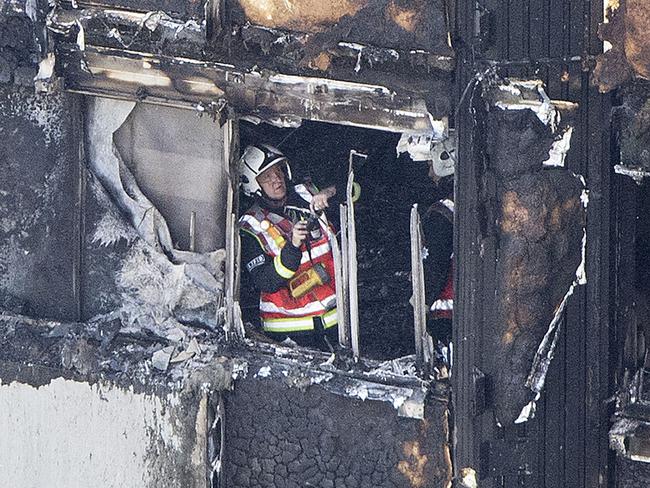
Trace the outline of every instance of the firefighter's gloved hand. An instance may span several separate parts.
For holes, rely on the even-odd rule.
[[[325,208],[329,207],[329,199],[333,197],[336,193],[336,189],[333,185],[324,189],[317,194],[313,195],[312,199],[310,203],[310,208],[313,213],[318,213],[322,212]]]
[[[319,193],[314,195],[310,204],[310,208],[312,212],[317,213],[322,211],[329,206],[328,201],[329,197],[323,193]]]
[[[297,248],[300,247],[307,237],[308,232],[307,229],[307,221],[302,220],[297,222],[293,226],[291,243],[292,241],[293,246]]]

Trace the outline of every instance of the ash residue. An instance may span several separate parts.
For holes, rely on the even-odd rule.
[[[173,312],[177,307],[190,308],[198,308],[214,301],[214,294],[201,288],[190,281],[185,272],[185,265],[174,264],[170,263],[166,256],[154,250],[147,244],[139,239],[131,248],[116,277],[116,284],[121,289],[122,299],[121,315],[126,325],[131,326],[155,329],[161,326],[165,321],[173,316]]]
[[[201,383],[217,385],[221,389],[230,382],[231,367],[219,358],[220,346],[212,333],[176,324],[177,335],[166,337],[144,330],[124,333],[120,321],[114,316],[101,317],[86,323],[71,323],[37,320],[4,312],[0,314],[0,362],[7,364],[30,365],[49,370],[49,377],[42,377],[42,384],[48,383],[52,378],[60,376],[76,377],[88,381],[104,378],[111,378],[118,381],[124,380],[126,386],[154,388],[158,385],[171,385],[170,381],[176,382],[180,388],[184,382],[199,378]],[[156,369],[152,360],[155,354],[163,348],[170,348],[172,355],[171,361],[165,370]],[[213,373],[212,377],[201,372],[206,366]],[[8,374],[8,368],[2,374]]]
[[[128,225],[121,219],[111,212],[107,212],[97,223],[91,239],[93,243],[97,243],[99,246],[108,247],[116,244],[123,240],[128,244],[132,243],[138,236],[134,229]]]
[[[166,337],[170,334],[175,337],[180,322],[215,331],[215,337],[220,335],[218,312],[220,308],[220,282],[214,277],[220,273],[218,262],[219,254],[213,253],[200,258],[207,263],[205,269],[197,264],[172,263],[167,256],[144,241],[122,216],[96,178],[88,175],[88,229],[86,259],[86,286],[90,291],[94,290],[91,308],[96,314],[117,313],[123,325],[122,332],[139,332],[146,330]],[[197,267],[205,272],[197,277]]]

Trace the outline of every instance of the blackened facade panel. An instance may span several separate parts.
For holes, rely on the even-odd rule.
[[[544,486],[590,487],[607,485],[609,475],[607,437],[609,411],[605,399],[610,396],[609,341],[609,192],[609,100],[599,95],[590,85],[589,63],[580,58],[586,54],[597,54],[601,47],[597,40],[595,27],[602,16],[602,5],[596,2],[544,0],[502,1],[481,1],[478,23],[470,22],[476,2],[459,1],[457,12],[457,35],[471,46],[467,51],[458,50],[462,59],[458,90],[459,97],[476,74],[484,72],[488,65],[496,66],[500,75],[543,79],[550,98],[573,101],[579,104],[568,162],[568,170],[584,177],[590,193],[587,221],[587,284],[576,289],[567,309],[560,339],[536,416],[522,429],[516,426],[498,429],[489,413],[478,415],[456,402],[458,438],[457,469],[470,465],[482,468],[480,486]],[[457,371],[454,393],[457,399],[471,400],[473,393],[472,367],[492,364],[481,328],[490,318],[483,305],[493,299],[495,286],[489,263],[495,257],[494,242],[482,229],[482,207],[495,190],[482,174],[483,156],[465,144],[480,145],[481,131],[486,129],[467,108],[469,94],[459,110],[461,164],[457,185],[457,224],[464,227],[457,237],[456,254],[458,260],[474,271],[459,272],[458,291],[459,310],[456,316]],[[462,131],[473,131],[473,139]],[[473,30],[480,24],[481,32]]]

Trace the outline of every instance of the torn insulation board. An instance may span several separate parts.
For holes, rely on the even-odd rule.
[[[570,148],[571,126],[575,105],[549,100],[540,81],[509,80],[495,85],[488,84],[484,95],[490,105],[487,117],[487,171],[496,188],[495,229],[498,244],[495,271],[495,317],[489,326],[494,328],[488,335],[491,354],[496,359],[493,365],[485,365],[485,374],[491,377],[494,385],[494,404],[497,418],[503,425],[527,420],[535,413],[535,402],[541,392],[557,338],[559,320],[564,307],[575,286],[584,282],[585,221],[587,196],[583,179],[564,169],[563,159]]]

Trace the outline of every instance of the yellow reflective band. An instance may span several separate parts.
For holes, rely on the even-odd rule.
[[[282,277],[286,279],[290,279],[295,275],[295,271],[292,270],[284,266],[281,260],[281,255],[274,256],[274,266],[277,273]]]
[[[325,329],[328,329],[332,327],[337,325],[338,317],[336,308],[333,308],[335,309],[329,311],[322,316],[322,319],[324,326]]]
[[[352,202],[355,203],[358,201],[361,195],[361,185],[357,182],[353,182],[352,193]]]
[[[310,316],[306,317],[291,317],[279,318],[263,319],[263,329],[268,332],[288,333],[295,332],[309,331],[313,330],[313,321],[314,317]],[[328,329],[337,325],[337,319],[336,308],[320,316],[323,323],[324,328]]]

